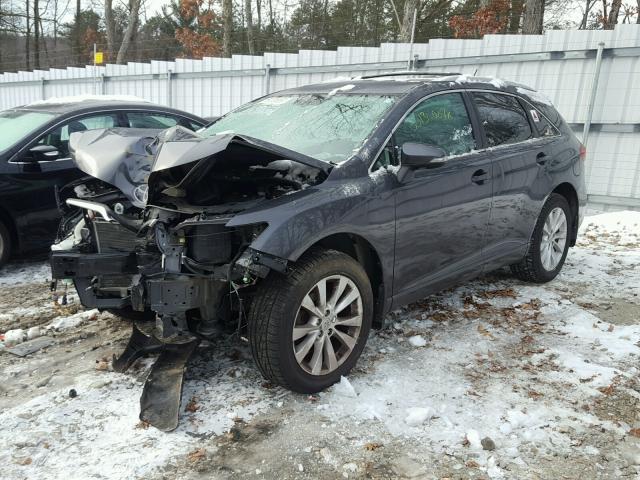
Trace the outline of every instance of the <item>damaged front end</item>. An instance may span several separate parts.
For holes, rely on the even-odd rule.
[[[124,370],[140,355],[157,350],[163,351],[142,396],[142,418],[164,430],[176,428],[183,370],[190,354],[200,340],[215,337],[226,324],[241,325],[244,303],[250,298],[252,288],[273,270],[284,271],[288,262],[255,249],[255,240],[268,228],[268,222],[243,223],[233,219],[244,212],[259,211],[286,195],[296,195],[326,179],[330,164],[254,139],[226,133],[204,138],[179,126],[156,135],[143,131],[111,129],[94,131],[73,137],[71,145],[78,168],[90,175],[58,191],[59,202],[63,215],[57,242],[52,246],[51,263],[54,279],[72,278],[81,301],[86,307],[110,310],[135,320],[134,332],[126,350],[114,363],[114,370]]]

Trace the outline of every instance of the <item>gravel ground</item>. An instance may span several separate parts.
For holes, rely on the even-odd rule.
[[[109,358],[123,349],[131,327],[126,321],[106,313],[83,311],[72,288],[53,293],[49,291],[47,265],[40,261],[12,263],[0,273],[0,330],[9,338],[17,328],[52,338],[53,345],[23,358],[10,354],[0,341],[0,459],[3,478],[209,479],[214,478],[430,478],[441,479],[492,478],[536,479],[640,478],[640,212],[621,212],[586,218],[578,246],[571,250],[561,276],[546,286],[523,284],[502,270],[390,313],[391,329],[372,333],[362,358],[349,378],[317,396],[297,395],[266,383],[253,366],[246,343],[234,335],[201,347],[191,363],[183,394],[181,424],[175,432],[164,434],[138,421],[139,397],[153,358],[140,360],[126,375],[110,371]]]

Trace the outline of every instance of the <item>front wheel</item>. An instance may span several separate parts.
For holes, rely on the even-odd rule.
[[[538,219],[525,257],[521,262],[511,265],[511,269],[515,276],[523,280],[538,283],[545,283],[555,278],[560,271],[565,261],[569,246],[569,235],[572,226],[571,221],[573,217],[568,202],[563,196],[553,193],[545,203]]]
[[[248,318],[249,340],[253,357],[258,367],[266,379],[300,393],[315,393],[335,383],[352,369],[363,349],[371,327],[373,312],[373,299],[371,286],[367,275],[361,265],[348,255],[334,250],[316,250],[307,254],[284,275],[274,272],[264,280],[252,301]]]

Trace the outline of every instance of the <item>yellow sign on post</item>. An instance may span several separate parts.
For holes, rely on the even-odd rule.
[[[103,52],[95,52],[95,56],[94,61],[95,64],[99,64],[103,63]]]

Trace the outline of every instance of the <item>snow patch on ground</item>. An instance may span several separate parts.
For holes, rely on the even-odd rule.
[[[0,273],[0,286],[9,286],[39,282],[45,282],[51,279],[51,271],[48,262],[18,262],[11,263],[3,267]]]
[[[169,435],[138,423],[139,400],[145,375],[153,360],[140,361],[138,373],[120,374],[100,370],[76,375],[72,384],[77,396],[71,399],[68,387],[45,390],[29,401],[0,411],[0,458],[6,478],[94,478],[124,479],[153,477],[206,442],[215,450],[215,437],[261,413],[277,411],[286,399],[293,412],[286,421],[299,422],[295,428],[317,428],[304,423],[310,412],[316,412],[327,426],[348,425],[358,450],[366,440],[391,437],[394,441],[418,444],[444,458],[471,456],[478,469],[490,478],[513,478],[504,463],[526,467],[542,455],[566,457],[576,454],[594,456],[605,446],[576,443],[597,429],[623,439],[633,425],[598,418],[596,411],[580,407],[602,399],[617,381],[637,377],[640,354],[640,323],[621,324],[602,318],[603,298],[640,305],[640,212],[624,212],[585,218],[577,247],[570,251],[564,270],[556,280],[544,286],[525,284],[503,275],[483,278],[390,313],[391,330],[371,334],[364,357],[350,376],[316,397],[299,396],[277,388],[263,388],[264,381],[246,355],[234,353],[224,341],[211,348],[201,348],[185,380],[180,426]],[[25,285],[49,276],[46,264],[13,264],[1,272],[0,285]],[[81,328],[98,312],[84,311],[70,315],[58,314],[45,324],[53,336]],[[336,465],[338,473],[355,471],[340,453],[323,448],[318,453],[327,465]],[[619,452],[632,463],[638,459],[630,441],[620,441]],[[21,359],[4,369],[2,376],[12,375]],[[485,436],[495,442],[495,450],[485,450]],[[28,307],[22,314],[37,313],[38,306]],[[47,352],[43,352],[38,362],[48,362]]]

